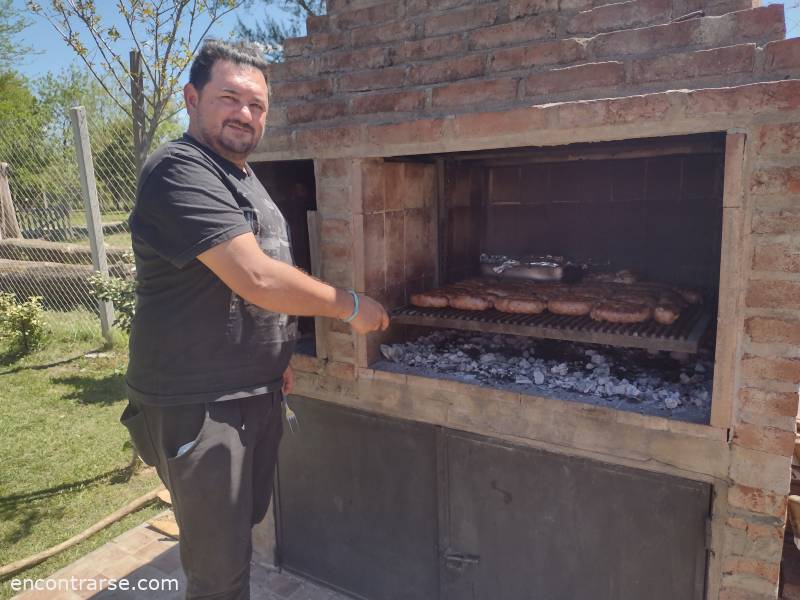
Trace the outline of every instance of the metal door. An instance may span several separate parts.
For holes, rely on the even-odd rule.
[[[712,493],[708,484],[534,450],[504,445],[446,430],[440,448],[440,460],[445,463],[445,482],[440,488],[443,504],[441,519],[442,597],[452,600],[696,600],[703,599],[706,564],[706,526]]]
[[[425,600],[438,598],[438,529],[435,427],[372,415],[293,395],[290,402],[300,421],[299,433],[285,432],[279,454],[278,475],[278,549],[280,563],[288,569],[354,595],[372,600]]]

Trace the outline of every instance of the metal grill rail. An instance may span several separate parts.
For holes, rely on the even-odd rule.
[[[702,305],[691,306],[682,312],[678,320],[671,325],[662,325],[653,320],[632,324],[622,324],[594,321],[588,316],[564,316],[546,312],[536,315],[526,315],[502,313],[493,309],[485,311],[467,311],[448,308],[423,308],[407,305],[391,311],[394,323],[515,335],[550,339],[669,351],[697,353],[700,341],[711,320],[711,312]]]

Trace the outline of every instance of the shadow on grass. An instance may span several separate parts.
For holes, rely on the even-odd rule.
[[[0,497],[0,517],[3,521],[15,523],[15,529],[2,538],[5,543],[13,544],[27,537],[35,525],[42,519],[52,520],[58,518],[60,509],[52,507],[47,508],[46,514],[40,509],[35,506],[35,502],[57,496],[84,491],[86,488],[99,485],[124,483],[130,480],[130,470],[126,468],[117,468],[91,478],[24,493]]]
[[[103,348],[87,351],[75,356],[49,363],[35,365],[19,366],[6,370],[0,372],[0,376],[30,370],[32,371],[43,370],[73,362],[82,358],[88,353],[101,351]],[[24,356],[16,351],[6,350],[0,354],[0,366],[9,366]]]
[[[124,382],[124,376],[120,373],[115,373],[102,377],[87,375],[72,375],[52,378],[50,382],[68,386],[72,389],[62,395],[62,399],[75,400],[83,404],[113,404],[127,398]]]

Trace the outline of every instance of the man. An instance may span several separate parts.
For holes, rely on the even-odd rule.
[[[285,220],[245,161],[263,135],[268,105],[266,64],[253,45],[206,42],[193,62],[184,95],[190,121],[187,135],[157,149],[143,167],[135,207],[130,220],[137,271],[137,307],[130,338],[130,361],[126,379],[130,401],[122,418],[143,460],[154,465],[171,494],[181,534],[181,558],[187,577],[187,598],[249,598],[250,529],[265,516],[269,503],[278,443],[282,434],[282,397],[291,391],[293,377],[288,365],[297,333],[296,314],[345,319],[358,334],[386,328],[390,322],[382,306],[369,298],[319,282],[293,266]]]

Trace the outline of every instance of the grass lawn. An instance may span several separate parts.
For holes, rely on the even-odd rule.
[[[16,360],[0,351],[0,565],[21,559],[59,543],[85,529],[131,500],[155,488],[160,484],[153,469],[144,469],[126,481],[125,470],[131,451],[123,448],[128,434],[118,421],[125,404],[123,376],[127,358],[127,340],[120,337],[113,347],[101,349],[103,342],[97,327],[87,331],[84,314],[47,313],[50,334],[46,346],[32,355]],[[163,506],[151,506],[137,512],[79,545],[15,577],[43,578],[119,534],[163,510]],[[0,599],[13,595],[8,581],[0,582]],[[84,355],[99,349],[103,354],[95,359]]]

